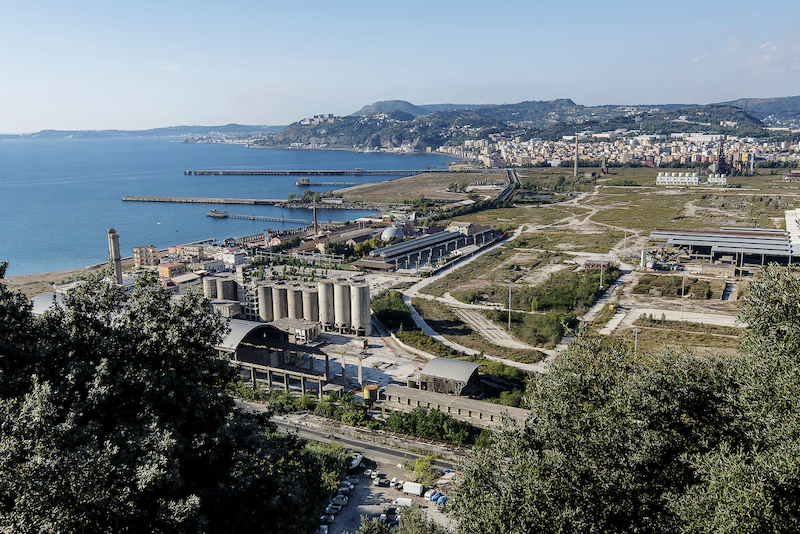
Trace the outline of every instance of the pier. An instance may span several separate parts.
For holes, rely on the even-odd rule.
[[[300,177],[296,182],[296,186],[333,186],[344,187],[349,186],[362,185],[362,182],[311,182],[308,177]]]
[[[214,209],[210,212],[206,213],[206,216],[217,218],[227,218],[278,222],[283,222],[303,224],[308,224],[308,220],[296,219],[281,217],[260,216],[252,215],[246,215],[230,214],[225,211],[219,211]]]
[[[208,176],[249,176],[253,175],[258,176],[365,176],[411,176],[425,173],[458,172],[463,171],[452,171],[448,169],[425,169],[403,170],[366,170],[358,168],[349,170],[185,170],[183,175]]]
[[[172,197],[150,196],[123,196],[122,201],[142,202],[188,203],[213,204],[262,205],[273,205],[286,202],[286,199],[247,199],[225,198],[201,197]]]

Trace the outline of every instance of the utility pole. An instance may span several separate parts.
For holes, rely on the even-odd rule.
[[[686,281],[686,272],[684,268],[684,273],[682,286],[681,299],[681,318],[683,321],[684,315],[683,309],[684,307],[685,285]]]
[[[575,136],[575,151],[574,172],[574,177],[577,178],[578,174],[578,135],[576,131]]]
[[[508,332],[510,332],[511,326],[511,318],[512,296],[512,284],[513,283],[509,282],[509,302],[508,309],[509,307],[508,318]]]
[[[601,255],[600,263],[601,267],[600,280],[599,284],[599,288],[602,292],[604,286],[603,283],[603,256]]]
[[[638,334],[641,330],[637,328],[633,330],[635,334],[634,351],[634,359],[636,359],[638,354],[637,350],[638,340]]]

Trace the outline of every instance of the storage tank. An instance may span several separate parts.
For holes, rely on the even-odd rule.
[[[355,283],[350,286],[350,294],[351,326],[352,330],[356,335],[363,336],[367,336],[371,335],[370,297],[369,284],[363,283]]]
[[[317,287],[311,286],[304,286],[302,292],[302,297],[303,319],[314,322],[319,322],[319,304]]]
[[[212,276],[208,276],[203,279],[203,289],[204,297],[210,299],[217,298],[217,278]]]
[[[303,294],[301,286],[295,285],[291,285],[286,289],[287,299],[287,309],[288,317],[295,319],[303,319]]]
[[[341,333],[349,333],[351,324],[350,301],[350,289],[346,280],[338,280],[333,283],[334,301],[334,326],[337,331]]]
[[[317,286],[318,292],[319,314],[318,320],[322,323],[323,329],[326,331],[331,331],[334,327],[334,304],[333,283],[329,280],[319,280]]]
[[[225,300],[236,300],[236,281],[229,279],[223,279],[219,278],[216,280],[217,290],[217,298]]]
[[[260,319],[265,322],[269,322],[273,320],[272,292],[270,287],[266,285],[259,285],[257,289],[258,307],[258,311]]]
[[[370,384],[363,387],[363,399],[366,401],[373,401],[373,402],[378,400],[378,385],[374,384]]]
[[[273,312],[273,320],[276,320],[284,318],[288,316],[287,303],[287,287],[281,284],[276,284],[271,287]]]

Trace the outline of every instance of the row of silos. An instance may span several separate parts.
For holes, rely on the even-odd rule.
[[[260,286],[258,292],[260,318],[265,321],[277,320],[286,317],[321,323],[324,330],[368,336],[371,334],[370,299],[369,285],[363,282],[353,282],[347,279],[327,280],[320,280],[316,285],[302,284],[271,283]],[[266,304],[267,299],[271,300],[271,306]],[[272,313],[262,313],[271,308]]]
[[[236,282],[235,280],[228,278],[223,278],[211,276],[208,276],[203,279],[203,293],[205,298],[213,299],[236,300],[237,293]]]

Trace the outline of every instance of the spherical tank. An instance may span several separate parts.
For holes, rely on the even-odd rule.
[[[322,324],[324,329],[328,331],[332,330],[334,325],[334,304],[333,283],[329,280],[320,280],[317,285],[318,291],[319,315],[319,320]]]
[[[351,308],[351,322],[353,332],[359,335],[364,335],[369,336],[371,332],[370,300],[369,295],[369,285],[365,283],[356,283],[350,286]]]
[[[346,280],[338,280],[334,282],[334,324],[337,331],[344,333],[349,333],[351,316],[350,311],[350,289]]]
[[[284,318],[288,316],[287,303],[287,287],[281,284],[276,284],[271,287],[272,295],[273,316],[273,320],[276,320]]]
[[[204,297],[208,299],[212,299],[217,298],[217,277],[210,276],[203,279],[203,287]]]
[[[287,288],[287,309],[288,317],[295,319],[303,319],[303,305],[302,298],[303,300],[302,288],[297,285],[292,285]]]
[[[270,287],[266,285],[259,285],[257,289],[258,307],[259,316],[262,321],[269,322],[273,320],[272,292]]]
[[[302,291],[303,319],[314,322],[319,322],[319,306],[318,291],[316,287],[312,286],[304,286]]]

